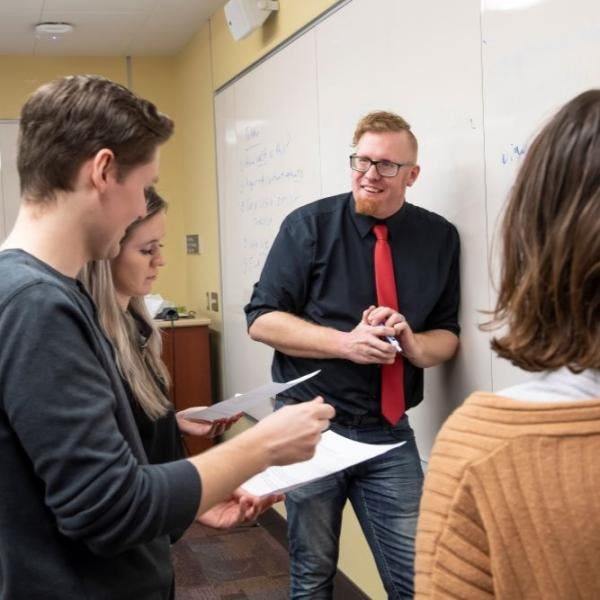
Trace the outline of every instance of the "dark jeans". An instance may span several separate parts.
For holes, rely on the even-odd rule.
[[[406,416],[395,426],[382,423],[374,425],[354,427],[332,423],[331,429],[342,436],[361,442],[379,444],[406,441],[404,445],[385,454],[287,493],[286,502],[291,568],[291,598],[317,600],[332,598],[334,577],[338,559],[342,512],[347,499],[351,502],[375,559],[381,577],[389,598],[394,599],[413,598],[415,532],[423,479],[423,474],[413,432]]]

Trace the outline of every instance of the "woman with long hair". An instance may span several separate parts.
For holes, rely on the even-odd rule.
[[[181,433],[209,437],[218,436],[242,415],[238,415],[210,423],[196,422],[177,417],[168,396],[170,380],[167,369],[161,358],[161,333],[146,309],[143,297],[151,291],[159,270],[164,264],[161,248],[166,229],[166,201],[151,187],[146,192],[146,216],[130,225],[121,241],[118,255],[111,260],[100,260],[89,263],[80,274],[80,278],[96,304],[101,325],[114,347],[116,360],[130,399],[130,403],[149,463],[154,464],[178,460],[185,457]],[[277,496],[259,499],[237,490],[229,500],[221,503],[203,515],[200,522],[215,527],[228,527],[254,518],[263,510],[282,498]]]

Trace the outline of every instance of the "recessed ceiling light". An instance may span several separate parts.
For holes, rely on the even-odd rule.
[[[44,36],[48,36],[55,39],[66,34],[70,33],[74,30],[74,26],[68,23],[60,22],[43,22],[35,25],[35,31],[37,35]]]

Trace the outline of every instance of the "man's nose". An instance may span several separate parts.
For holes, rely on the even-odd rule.
[[[369,178],[374,179],[378,179],[381,177],[378,171],[375,163],[371,163],[371,164],[367,170],[367,171],[363,174]]]

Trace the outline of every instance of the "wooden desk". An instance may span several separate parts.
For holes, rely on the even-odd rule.
[[[196,318],[171,321],[156,321],[163,336],[163,346],[162,357],[171,376],[171,399],[177,411],[193,406],[209,406],[212,400],[210,356],[209,329],[210,320],[205,318]],[[185,435],[184,439],[186,447],[191,455],[196,454],[212,446],[212,440]]]

